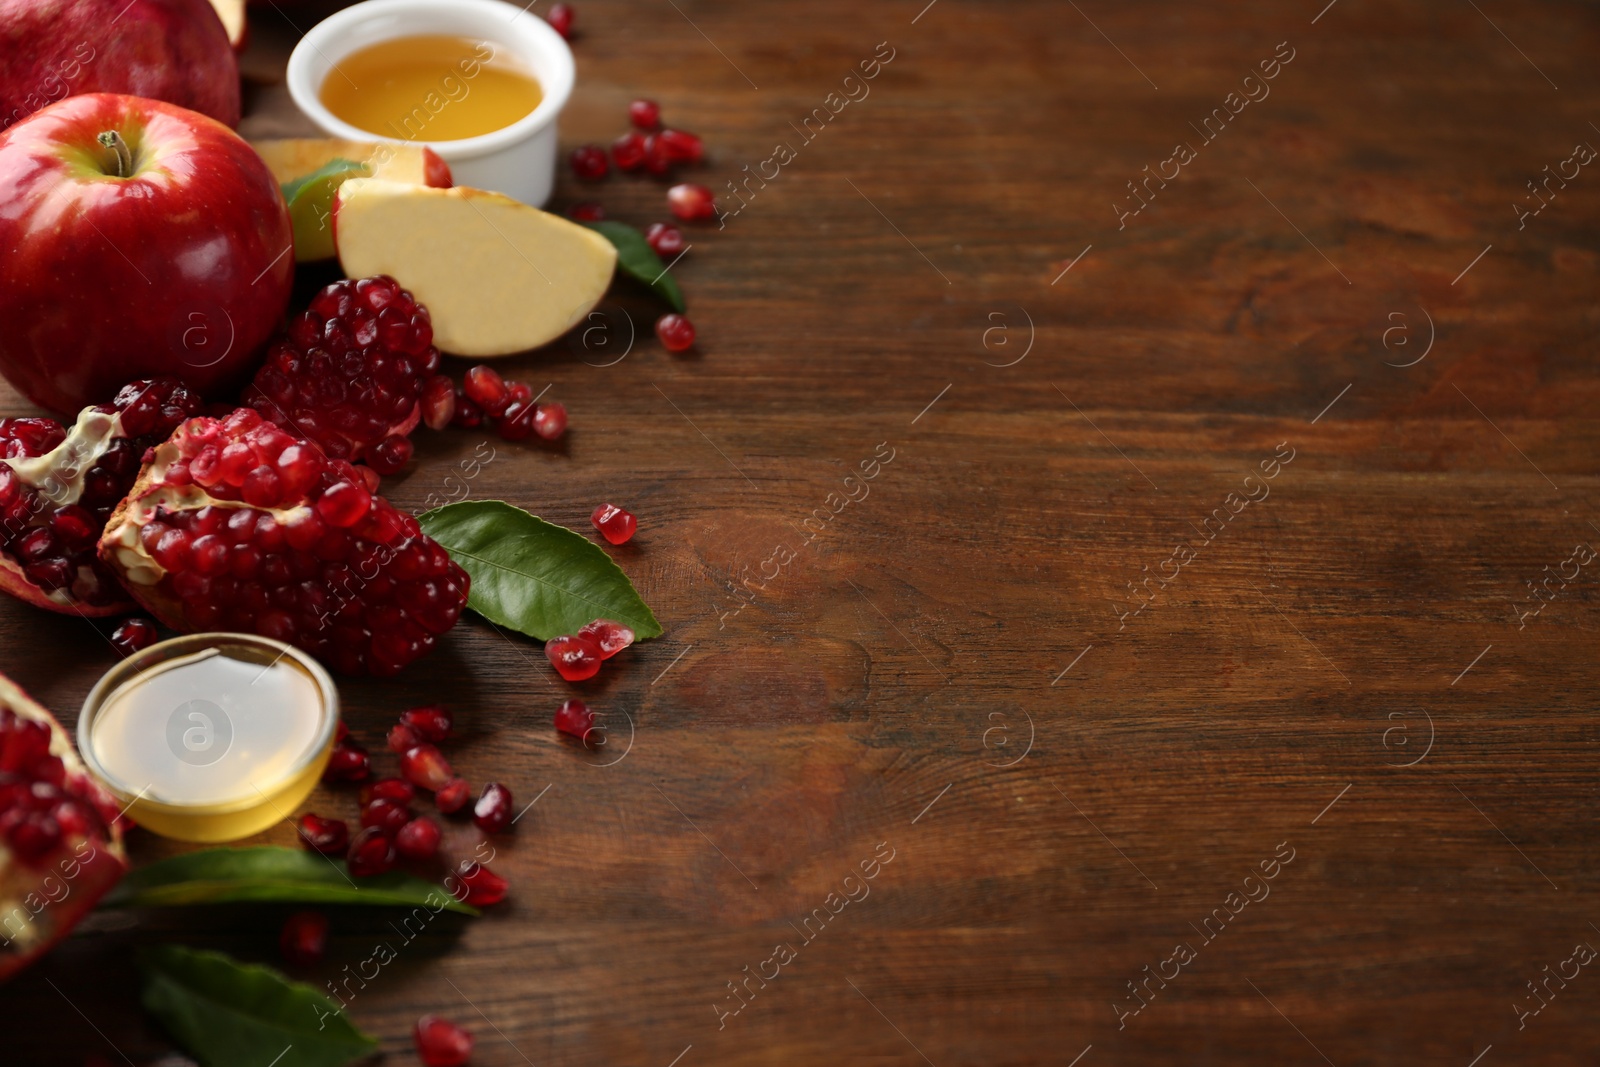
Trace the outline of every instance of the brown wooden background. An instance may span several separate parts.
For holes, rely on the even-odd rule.
[[[883,40],[895,61],[722,232],[702,228],[679,268],[702,344],[673,359],[649,337],[650,302],[620,297],[645,336],[613,367],[560,345],[512,362],[519,376],[569,403],[574,429],[559,452],[507,445],[470,487],[583,530],[597,501],[626,503],[642,531],[618,556],[669,629],[583,690],[634,743],[591,756],[557,739],[549,718],[565,692],[533,645],[471,620],[403,679],[345,685],[351,727],[375,746],[396,711],[420,699],[448,700],[466,723],[455,766],[540,801],[498,849],[515,896],[483,921],[439,928],[405,950],[350,1007],[395,1064],[414,1063],[408,1029],[421,1012],[445,1012],[477,1031],[477,1064],[1336,1064],[1592,1064],[1600,978],[1585,970],[1520,1030],[1514,1006],[1581,941],[1598,945],[1596,570],[1589,566],[1521,629],[1529,588],[1600,533],[1595,480],[1600,174],[1588,166],[1522,231],[1512,207],[1580,141],[1600,146],[1595,74],[1600,12],[1579,4],[1303,2],[1215,5],[895,0],[871,4],[580,3],[579,91],[562,127],[565,144],[611,140],[633,95],[657,96],[669,121],[706,135],[713,187],[760,161]],[[146,915],[136,929],[89,931],[3,991],[1,1060],[77,1064],[90,1051],[144,1065],[170,1046],[138,1012],[131,949],[165,936],[270,960],[280,909]],[[0,604],[4,667],[70,721],[111,652],[83,623]],[[1121,232],[1113,204],[1285,40],[1296,58]],[[1151,605],[1119,629],[1115,606],[1286,440],[1295,459]],[[294,33],[322,8],[255,12],[246,134],[302,131],[276,78]],[[792,928],[883,841],[897,852],[871,889],[806,946]],[[392,498],[416,508],[483,434],[428,435]],[[582,190],[565,174],[554,207],[590,198],[637,225],[666,217],[661,186],[631,179]],[[896,457],[813,545],[796,528],[883,441]],[[1209,945],[1193,929],[1285,841],[1294,861]],[[713,1005],[785,939],[800,957],[722,1030]],[[1121,1031],[1113,1005],[1183,940],[1200,955]],[[343,915],[326,979],[391,935],[379,917]],[[781,546],[799,553],[738,615],[731,587]],[[351,795],[321,792],[314,809],[352,814]],[[171,849],[142,837],[140,859]]]

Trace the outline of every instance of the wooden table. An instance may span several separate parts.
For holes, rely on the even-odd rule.
[[[549,725],[564,694],[536,647],[471,619],[402,679],[346,683],[351,728],[374,745],[400,707],[443,699],[465,720],[456,767],[540,801],[496,848],[515,895],[483,920],[429,930],[362,991],[350,1015],[405,1064],[417,1015],[442,1011],[478,1032],[477,1064],[1337,1064],[1590,1064],[1600,976],[1547,980],[1583,941],[1600,947],[1596,598],[1594,478],[1600,177],[1570,160],[1577,144],[1600,145],[1593,60],[1600,14],[1571,5],[1180,4],[607,2],[579,4],[578,83],[563,142],[610,141],[640,93],[707,139],[716,189],[789,145],[794,155],[724,228],[702,227],[678,268],[702,342],[691,357],[669,357],[649,335],[650,302],[617,298],[641,336],[621,363],[561,343],[512,363],[518,376],[568,402],[574,428],[562,453],[505,445],[469,488],[583,530],[596,502],[627,503],[642,533],[617,555],[668,628],[585,691],[614,726],[612,748],[586,756]],[[136,928],[89,930],[5,990],[6,1062],[151,1061],[170,1046],[137,1008],[131,949],[166,937],[270,961],[282,908],[147,915]],[[82,623],[0,604],[5,669],[70,719],[111,653]],[[304,131],[277,79],[293,37],[320,9],[255,12],[246,134]],[[390,495],[416,509],[484,436],[460,431],[420,437],[419,460]],[[661,186],[640,179],[582,189],[564,172],[554,209],[589,198],[637,225],[666,217]],[[342,915],[324,981],[394,937],[381,918]],[[844,92],[862,92],[808,141],[795,127]],[[763,969],[781,942],[795,957],[737,1000],[728,985]],[[848,905],[845,878],[876,855],[893,857]],[[844,82],[858,62],[893,51],[875,80]],[[350,815],[350,793],[317,793],[314,809]],[[140,860],[175,849],[139,836]]]

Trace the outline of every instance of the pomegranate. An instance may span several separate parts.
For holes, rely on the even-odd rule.
[[[471,798],[469,784],[462,778],[454,777],[447,780],[435,793],[435,806],[442,814],[453,814],[464,808]]]
[[[111,404],[85,408],[70,431],[50,419],[0,419],[0,588],[30,603],[57,612],[95,616],[125,614],[133,607],[110,571],[96,558],[93,544],[111,511],[132,487],[143,451],[168,436],[176,425],[201,410],[201,398],[173,378],[134,382],[121,390]]]
[[[474,1043],[473,1037],[466,1030],[447,1020],[433,1015],[427,1015],[420,1018],[414,1028],[414,1041],[419,1056],[426,1067],[461,1067],[469,1061]]]
[[[69,932],[126,870],[115,800],[89,779],[65,731],[50,714],[4,676],[0,674],[0,982],[42,954]]]
[[[654,130],[659,126],[660,116],[660,107],[656,101],[643,98],[632,100],[629,106],[629,117],[633,126],[642,130]]]
[[[429,742],[437,743],[448,739],[453,731],[453,715],[442,705],[433,704],[412,708],[402,713],[400,717],[401,723],[417,731]]]
[[[441,546],[423,534],[416,520],[370,492],[355,468],[291,437],[246,407],[219,420],[202,416],[186,422],[150,453],[132,491],[114,513],[99,543],[100,556],[141,604],[161,621],[183,632],[224,629],[255,633],[296,645],[346,674],[392,675],[428,651],[455,624],[466,601],[470,579]]]

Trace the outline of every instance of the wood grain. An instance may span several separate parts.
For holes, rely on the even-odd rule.
[[[441,1010],[478,1032],[477,1064],[1185,1064],[1589,1063],[1597,979],[1583,972],[1519,1029],[1526,984],[1600,934],[1595,576],[1587,569],[1533,618],[1527,588],[1600,533],[1595,474],[1600,178],[1585,169],[1519,230],[1529,180],[1599,137],[1593,64],[1600,14],[1577,5],[1237,5],[993,3],[642,4],[593,0],[579,5],[579,83],[562,142],[610,141],[639,93],[707,140],[715,189],[766,158],[883,41],[896,58],[722,230],[703,226],[678,268],[702,342],[690,357],[670,358],[649,336],[650,302],[618,296],[644,336],[614,367],[562,343],[514,361],[516,375],[568,402],[575,427],[561,452],[505,446],[470,487],[581,529],[600,499],[630,505],[642,531],[618,556],[668,628],[586,691],[632,748],[587,755],[556,738],[549,717],[564,694],[534,645],[470,620],[401,680],[346,683],[351,729],[373,741],[402,705],[448,700],[466,721],[456,767],[540,801],[497,849],[514,896],[486,919],[431,929],[352,1002],[351,1015],[404,1064],[415,1017]],[[137,1011],[132,949],[166,937],[270,960],[280,909],[142,915],[136,927],[86,932],[5,990],[6,1048],[26,1063],[151,1061],[170,1046]],[[5,669],[69,719],[111,651],[82,623],[0,604]],[[325,6],[254,9],[246,134],[304,132],[279,81],[286,51]],[[555,207],[600,198],[614,217],[641,224],[665,217],[661,186],[627,179],[582,189],[564,173]],[[416,508],[483,435],[429,435],[391,497]],[[1211,143],[1192,129],[1283,42],[1295,56]],[[797,928],[883,841],[895,859],[809,943]],[[1284,842],[1295,858],[1209,942],[1199,928]],[[1129,183],[1188,140],[1197,156],[1120,230]],[[390,936],[380,916],[342,916],[325,980]],[[804,523],[883,444],[895,457],[812,539]],[[1196,956],[1119,1029],[1116,1008],[1183,941]],[[734,1017],[729,988],[782,942],[797,956]],[[1177,545],[1194,556],[1140,613],[1129,584],[1172,574]],[[1283,444],[1294,454],[1270,481],[1244,481]],[[318,792],[314,810],[349,813],[349,795]],[[775,578],[760,575],[781,545],[794,555]],[[141,837],[140,859],[176,848]]]

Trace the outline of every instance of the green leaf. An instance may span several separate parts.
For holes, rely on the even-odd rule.
[[[341,158],[335,158],[313,173],[283,184],[282,190],[290,212],[297,262],[309,262],[331,258],[335,254],[330,217],[334,193],[347,178],[370,175],[370,169],[364,164]]]
[[[222,954],[166,945],[139,954],[145,980],[141,1001],[188,1053],[208,1067],[337,1067],[376,1051],[379,1042],[354,1027],[340,1012],[338,1004],[305,983],[294,982],[268,967],[242,964]]]
[[[618,250],[618,267],[625,273],[648,286],[660,296],[676,311],[682,313],[687,308],[676,280],[667,271],[666,266],[649,244],[642,232],[626,224],[613,221],[600,221],[585,224],[605,236]]]
[[[573,531],[547,522],[502,501],[463,501],[428,511],[418,518],[424,532],[445,547],[453,559],[470,574],[471,584],[468,606],[493,622],[541,640],[574,633],[597,617],[613,620],[631,628],[639,640],[660,636],[662,627],[621,570],[599,546]]]
[[[438,885],[399,871],[357,879],[349,876],[345,863],[301,849],[263,846],[243,848],[219,848],[187,853],[156,862],[130,872],[101,902],[102,907],[151,907],[248,902],[277,902],[379,906],[420,907],[477,916],[478,910],[460,902]]]

